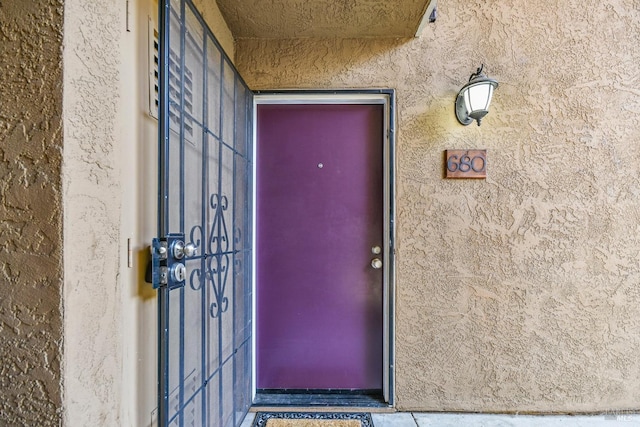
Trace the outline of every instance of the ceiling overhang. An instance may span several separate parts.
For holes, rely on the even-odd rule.
[[[219,7],[229,27],[235,38],[280,39],[311,38],[402,38],[419,36],[424,24],[429,18],[437,0],[259,0],[216,0]]]

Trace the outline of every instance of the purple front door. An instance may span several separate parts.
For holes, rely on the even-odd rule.
[[[257,389],[326,389],[381,390],[383,385],[383,269],[371,267],[376,247],[383,247],[383,105],[280,105],[262,104],[257,106],[257,275],[256,294],[257,308]]]

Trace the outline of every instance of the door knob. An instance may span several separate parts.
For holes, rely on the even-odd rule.
[[[371,266],[375,269],[379,269],[382,268],[383,264],[383,262],[378,258],[374,258],[371,262]]]
[[[188,258],[195,256],[197,253],[197,247],[192,243],[185,244],[183,241],[175,241],[172,246],[173,253],[173,257],[178,260],[182,260],[185,256]]]
[[[192,257],[196,255],[197,255],[197,248],[194,243],[189,243],[187,244],[186,244],[183,251],[184,251],[184,255],[188,258]]]
[[[382,251],[381,247],[379,246],[374,246],[371,248],[371,252],[375,255],[379,255]]]

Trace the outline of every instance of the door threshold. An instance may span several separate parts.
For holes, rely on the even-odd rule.
[[[266,406],[254,405],[249,408],[249,413],[268,412],[307,412],[311,413],[320,412],[350,413],[365,412],[380,414],[388,414],[397,413],[397,410],[393,407],[388,405],[379,407],[362,407],[358,406],[354,407],[348,407],[342,406],[338,407],[332,406],[285,406],[287,407],[279,406]]]
[[[376,391],[326,390],[258,390],[254,399],[253,407],[275,407],[280,408],[285,407],[289,408],[293,407],[310,408],[344,408],[353,409],[354,407],[363,408],[388,408],[389,406],[380,391]]]

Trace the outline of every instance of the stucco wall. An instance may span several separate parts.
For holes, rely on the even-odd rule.
[[[426,27],[422,38],[406,40],[237,40],[235,61],[251,89],[389,87],[397,89],[398,132],[397,155],[397,408],[403,410],[504,411],[556,412],[640,408],[640,207],[640,90],[640,9],[634,0],[541,2],[448,0],[440,2],[437,22]],[[456,93],[480,64],[500,82],[491,110],[481,126],[462,127],[455,120],[453,104]],[[443,149],[487,148],[489,167],[487,181],[443,180]]]
[[[121,182],[119,160],[121,144],[119,122],[121,71],[121,53],[125,31],[125,3],[114,0],[65,0],[64,63],[64,193],[65,345],[65,425],[121,425],[122,363],[122,335],[124,331],[122,317],[121,281],[118,274],[121,250],[120,240]]]
[[[62,339],[62,193],[61,189],[62,145],[62,0],[49,0],[36,2],[0,1],[0,145],[0,391],[0,425],[54,426],[60,424],[62,406],[61,369]]]

